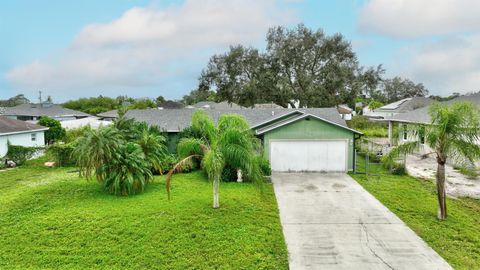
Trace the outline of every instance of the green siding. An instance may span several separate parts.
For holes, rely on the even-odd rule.
[[[348,139],[348,170],[353,170],[353,139],[354,135],[353,132],[329,123],[314,118],[309,120],[303,119],[269,131],[264,134],[264,155],[267,159],[269,156],[269,150],[270,140],[279,140],[284,139],[299,140],[306,139],[304,140],[313,139]]]
[[[167,133],[167,147],[170,153],[176,153],[176,150],[177,144],[179,140],[179,133],[175,132],[171,132]]]

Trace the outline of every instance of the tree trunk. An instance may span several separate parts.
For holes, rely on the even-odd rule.
[[[214,178],[213,185],[213,208],[219,208],[219,187],[220,181],[219,176],[215,176]]]
[[[442,220],[446,219],[447,215],[446,197],[445,184],[445,161],[438,158],[437,159],[437,168],[436,183],[437,187],[438,205],[439,206],[438,211],[438,219]]]

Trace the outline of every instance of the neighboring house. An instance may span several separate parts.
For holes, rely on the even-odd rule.
[[[7,153],[8,148],[7,145],[8,142],[13,145],[18,145],[28,147],[41,147],[45,145],[45,139],[44,132],[49,129],[42,126],[27,122],[18,120],[11,119],[6,117],[0,116],[0,157],[4,157]]]
[[[107,121],[111,121],[115,120],[118,116],[118,110],[113,110],[109,111],[97,114],[97,116],[100,120]]]
[[[393,139],[393,126],[396,125],[399,127],[399,131],[398,144],[404,143],[404,142],[420,140],[422,143],[424,138],[421,138],[417,135],[412,134],[410,126],[412,124],[416,125],[421,124],[431,124],[431,118],[429,114],[429,106],[424,106],[416,109],[405,113],[397,114],[391,117],[387,117],[384,121],[389,122],[389,140],[391,145],[397,144],[394,137]],[[461,96],[443,103],[450,104],[457,102],[471,102],[476,105],[480,107],[480,93]]]
[[[264,149],[264,156],[271,161],[272,171],[313,171],[344,172],[353,170],[355,160],[354,149],[355,141],[363,134],[348,127],[344,119],[340,117],[336,108],[284,109],[248,109],[210,109],[205,111],[216,123],[223,114],[237,114],[245,117],[256,136],[263,141]],[[154,109],[147,110],[131,110],[126,113],[126,117],[157,126],[167,132],[169,150],[174,151],[179,138],[179,133],[184,129],[190,126],[195,109],[162,110]]]
[[[203,101],[189,106],[189,108],[194,108],[213,109],[244,109],[247,108],[234,103],[230,103],[226,101],[219,102],[219,103],[212,101]]]
[[[54,104],[47,102],[37,104],[29,103],[11,107],[6,107],[5,111],[3,115],[11,119],[26,121],[37,121],[42,116],[47,116],[60,121],[76,119],[87,117],[91,115],[82,112],[69,109],[65,108],[58,104]]]
[[[113,123],[110,121],[106,121],[98,119],[100,118],[94,117],[88,117],[84,118],[71,120],[67,120],[60,122],[62,127],[68,130],[68,129],[72,129],[81,128],[86,126],[90,126],[91,128],[96,129],[102,126],[107,126]]]
[[[345,120],[350,120],[352,119],[352,115],[354,111],[350,108],[349,109],[348,105],[342,104],[337,106],[337,110],[341,117]]]
[[[387,118],[392,117],[396,115],[405,113],[421,108],[428,106],[433,101],[431,98],[423,97],[415,97],[411,98],[406,98],[386,105],[377,109],[373,110],[364,110],[363,115],[374,118]]]

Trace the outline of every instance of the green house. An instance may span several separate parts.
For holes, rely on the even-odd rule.
[[[213,109],[205,109],[215,122],[224,114],[237,114],[243,116],[247,120],[256,136],[262,140],[264,148],[264,155],[270,162],[273,171],[284,172],[297,172],[301,171],[320,172],[345,172],[353,170],[355,159],[354,148],[355,142],[362,134],[356,130],[350,129],[335,108],[283,109],[227,109],[223,110]],[[169,149],[173,152],[179,138],[179,134],[184,128],[188,127],[195,109],[171,109],[167,110],[150,109],[146,110],[130,110],[126,116],[154,125],[158,126],[167,132]]]

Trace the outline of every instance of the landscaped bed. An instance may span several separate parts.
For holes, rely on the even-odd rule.
[[[375,169],[372,165],[369,170],[373,175],[355,174],[351,175],[367,190],[399,217],[423,239],[450,264],[456,269],[480,269],[480,201],[472,199],[447,199],[448,217],[444,222],[436,220],[437,212],[437,199],[435,186],[432,182],[418,179],[408,176],[389,175],[387,171],[377,166]],[[359,164],[363,163],[360,159]]]
[[[263,197],[252,183],[221,183],[221,208],[213,210],[211,185],[200,172],[175,175],[173,181],[172,200],[168,202],[163,177],[155,177],[154,183],[148,186],[143,194],[127,197],[108,195],[96,181],[88,181],[69,171],[74,168],[45,168],[31,163],[23,167],[0,173],[0,269],[36,269],[40,268],[81,269],[93,268],[110,269],[288,269],[287,252],[283,237],[274,195],[271,186],[267,184]]]

